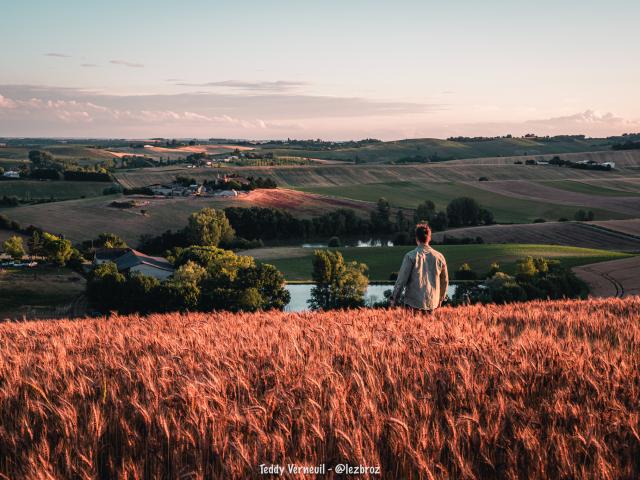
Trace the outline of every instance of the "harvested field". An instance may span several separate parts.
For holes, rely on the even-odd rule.
[[[591,223],[571,222],[550,222],[533,224],[511,225],[492,225],[454,229],[443,232],[435,232],[433,236],[434,240],[441,241],[445,235],[449,237],[460,238],[472,238],[481,237],[485,243],[526,243],[571,246],[619,251],[640,252],[640,238],[627,235],[635,229],[640,230],[640,220],[626,220],[620,221],[592,222],[598,225],[621,225],[621,228],[607,227],[612,230],[596,229]]]
[[[71,321],[46,321],[0,324],[0,406],[0,475],[4,478],[259,478],[259,464],[335,465],[340,464],[380,466],[380,478],[428,479],[432,478],[629,479],[640,477],[640,406],[640,298],[541,302],[440,309],[429,317],[398,309],[296,314],[279,313],[162,315]]]
[[[581,181],[581,183],[619,190],[617,191],[627,192],[631,194],[640,194],[640,177],[630,177],[622,179],[618,178],[614,179],[586,179]],[[640,171],[639,173],[635,175],[640,175]]]
[[[316,215],[339,208],[350,208],[366,214],[374,208],[373,204],[334,198],[281,189],[273,190],[258,190],[236,197],[187,197],[165,198],[106,196],[95,198],[17,207],[5,213],[8,217],[25,226],[34,225],[51,232],[61,233],[74,242],[94,238],[101,232],[115,233],[134,245],[138,242],[140,235],[145,234],[157,235],[169,229],[179,229],[186,225],[189,214],[206,207],[221,209],[231,206],[249,207],[254,206],[281,208],[301,217]],[[143,208],[119,209],[109,206],[114,201],[123,199],[149,201]]]
[[[215,154],[220,153],[233,152],[234,150],[245,151],[253,150],[253,147],[230,145],[193,145],[191,146],[186,146],[171,148],[156,146],[145,146],[144,150],[156,153],[174,153],[178,152],[183,153],[186,155],[194,153],[200,153]]]
[[[573,268],[574,272],[589,285],[591,295],[595,297],[623,297],[627,296],[640,295],[640,257],[632,257],[632,258],[602,262]]]
[[[483,189],[495,193],[515,198],[556,203],[560,205],[591,206],[628,215],[637,215],[640,211],[640,196],[623,197],[615,196],[598,196],[572,191],[554,188],[546,184],[521,180],[507,180],[505,181],[497,181],[477,182],[473,183],[473,187]]]
[[[639,219],[619,220],[599,221],[591,222],[592,224],[608,229],[616,231],[630,235],[640,237],[640,217]]]
[[[449,161],[446,163],[463,165],[480,164],[489,165],[512,164],[516,161],[522,161],[523,163],[527,160],[548,161],[557,155],[562,159],[577,162],[583,160],[591,160],[598,163],[610,162],[612,161],[616,163],[616,168],[640,167],[640,150],[631,150],[621,151],[605,150],[603,151],[563,153],[538,155],[507,156],[497,157],[472,158],[466,159]],[[549,168],[557,168],[552,166]]]
[[[271,177],[282,187],[345,186],[403,181],[420,182],[476,182],[479,177],[486,176],[491,180],[500,180],[521,179],[528,180],[589,179],[599,180],[605,175],[610,179],[623,179],[631,175],[640,176],[640,172],[626,172],[622,170],[607,172],[548,167],[507,164],[490,165],[471,163],[458,164],[453,162],[406,165],[324,165],[265,167],[231,167],[190,169],[173,167],[143,169],[115,174],[117,178],[123,186],[130,188],[141,187],[156,183],[164,183],[173,181],[177,175],[187,174],[200,180],[215,178],[217,174],[236,172],[241,175]]]

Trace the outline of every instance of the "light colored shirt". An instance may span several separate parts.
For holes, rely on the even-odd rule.
[[[427,245],[421,245],[407,253],[404,257],[391,298],[397,304],[404,291],[404,304],[417,309],[426,310],[432,310],[440,306],[446,296],[448,284],[448,274],[446,261],[443,255]]]

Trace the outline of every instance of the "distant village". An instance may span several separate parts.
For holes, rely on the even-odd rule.
[[[180,176],[176,177],[175,181],[169,184],[153,184],[145,187],[146,193],[161,197],[177,197],[200,196],[229,197],[233,197],[249,193],[249,192],[258,188],[265,188],[270,189],[277,188],[277,184],[272,179],[259,177],[258,178],[250,177],[245,178],[237,175],[218,174],[214,180],[206,180],[200,183],[194,178],[189,178]]]

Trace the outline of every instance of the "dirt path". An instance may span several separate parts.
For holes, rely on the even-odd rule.
[[[610,261],[577,267],[573,269],[577,276],[587,283],[590,287],[591,295],[595,297],[622,297],[636,295],[640,295],[640,256],[635,257]]]

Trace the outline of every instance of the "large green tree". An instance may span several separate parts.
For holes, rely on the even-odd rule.
[[[427,200],[417,205],[414,215],[414,222],[417,224],[425,221],[431,224],[436,215],[436,207],[433,201]]]
[[[384,198],[380,198],[377,203],[375,211],[371,212],[371,222],[372,228],[375,233],[389,233],[392,229],[392,224],[390,220],[391,210],[390,202]]]
[[[223,243],[228,243],[233,240],[235,233],[223,211],[210,208],[205,208],[197,212],[192,213],[188,220],[188,224],[185,230],[186,236],[190,244],[202,246],[211,246],[215,247]]]
[[[108,312],[112,310],[116,310],[120,307],[121,297],[126,279],[124,275],[118,272],[116,264],[111,262],[106,262],[97,266],[88,276],[86,292],[88,300],[93,307],[101,312]]]
[[[71,258],[73,254],[72,246],[70,241],[56,236],[45,231],[42,235],[42,252],[49,262],[53,263],[59,266],[64,266]]]
[[[473,225],[478,225],[481,221],[481,207],[475,199],[468,197],[460,197],[452,200],[447,207],[447,214],[449,226],[453,227],[457,227]]]
[[[365,264],[354,262],[345,262],[341,253],[336,251],[322,250],[315,250],[313,260],[313,270],[312,277],[315,285],[312,289],[309,305],[313,309],[320,309],[324,310],[344,308],[353,308],[363,306],[366,290],[368,286],[368,279],[366,275],[367,268]]]

